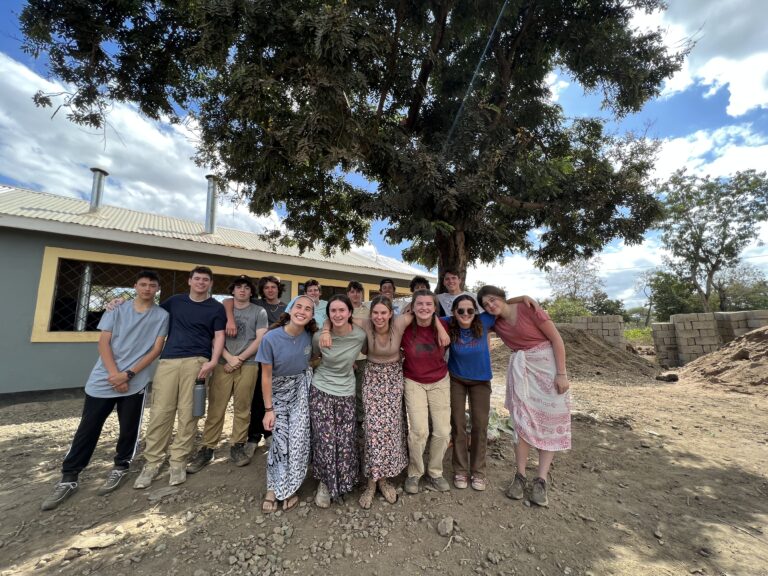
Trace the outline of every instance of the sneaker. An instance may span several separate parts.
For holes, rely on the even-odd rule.
[[[450,491],[450,485],[444,477],[440,476],[436,478],[431,477],[427,476],[425,484],[425,488],[429,490],[441,492],[445,492]]]
[[[186,472],[190,474],[195,474],[201,470],[213,460],[213,449],[203,446],[186,466]]]
[[[420,478],[415,476],[410,476],[405,480],[404,490],[406,493],[413,494],[417,494],[419,491],[419,482]]]
[[[160,469],[160,464],[145,464],[140,474],[134,483],[134,489],[144,489],[149,487],[154,479],[158,476]]]
[[[102,496],[110,493],[116,490],[128,479],[129,469],[121,469],[113,468],[104,482],[101,487],[97,490],[97,494]]]
[[[544,507],[548,507],[547,488],[546,481],[542,478],[534,478],[532,486],[532,493],[531,502],[539,506]]]
[[[178,464],[172,463],[170,467],[169,485],[174,486],[182,484],[186,482],[187,476],[187,467],[183,464]]]
[[[237,443],[232,446],[230,450],[230,461],[235,465],[241,467],[250,464],[251,458],[247,456],[244,443]]]
[[[466,489],[468,486],[468,479],[466,474],[455,474],[453,481],[455,488],[460,489]]]
[[[59,482],[55,485],[53,493],[44,500],[41,506],[41,510],[45,511],[48,510],[52,510],[56,508],[78,490],[78,482]]]
[[[526,477],[522,475],[517,471],[512,483],[510,484],[505,493],[508,498],[516,500],[522,500],[524,496],[526,481]]]
[[[486,491],[486,482],[485,478],[477,478],[473,476],[471,480],[471,486],[473,490],[480,491]]]
[[[331,500],[329,492],[327,486],[321,481],[318,486],[317,491],[315,497],[315,504],[320,508],[327,508],[330,506]]]
[[[250,440],[244,445],[244,452],[247,458],[252,459],[258,447],[259,442]]]

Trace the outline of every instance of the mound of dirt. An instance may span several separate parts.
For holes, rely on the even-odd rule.
[[[725,387],[730,391],[747,394],[755,394],[768,395],[768,326],[751,331],[737,338],[718,350],[698,358],[681,369],[680,374],[690,378],[701,380],[707,383]]]
[[[653,380],[660,372],[659,366],[642,357],[623,349],[616,348],[600,338],[571,327],[563,326],[558,328],[565,344],[567,366],[569,377],[585,379],[600,376],[603,380],[622,382],[641,382],[643,377]],[[499,338],[493,338],[491,342],[491,354],[494,373],[506,373],[509,357],[509,351]]]

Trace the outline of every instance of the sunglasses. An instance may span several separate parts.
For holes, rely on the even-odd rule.
[[[456,310],[456,314],[463,316],[473,316],[476,312],[474,308],[457,308]]]

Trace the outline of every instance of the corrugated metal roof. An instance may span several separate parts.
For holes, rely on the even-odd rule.
[[[324,256],[318,251],[308,251],[301,254],[293,247],[278,246],[274,249],[256,233],[218,226],[214,234],[205,234],[203,222],[199,222],[111,206],[103,204],[96,213],[89,212],[90,202],[79,199],[4,185],[0,185],[0,214],[118,231],[160,237],[224,247],[243,249],[266,254],[292,256],[323,263],[329,263],[366,268],[379,271],[417,274],[422,273],[398,261],[396,267],[354,252],[338,253],[329,258]]]

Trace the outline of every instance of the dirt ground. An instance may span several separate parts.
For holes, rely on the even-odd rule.
[[[355,497],[323,511],[311,503],[315,482],[308,478],[301,490],[302,506],[285,514],[261,515],[259,502],[265,488],[265,457],[260,449],[249,467],[235,468],[227,462],[228,446],[223,440],[214,463],[179,487],[169,488],[167,469],[148,491],[134,491],[129,483],[110,496],[98,497],[95,491],[109,470],[117,424],[111,416],[90,467],[82,474],[80,491],[54,512],[40,512],[40,504],[58,478],[60,464],[78,421],[82,400],[73,392],[45,396],[34,401],[0,403],[0,574],[131,575],[159,574],[197,576],[249,574],[496,575],[656,575],[691,574],[768,575],[768,396],[733,393],[728,386],[714,386],[689,370],[675,383],[655,381],[656,368],[645,359],[567,334],[574,403],[573,449],[557,457],[551,480],[550,506],[544,510],[502,495],[513,473],[513,445],[506,434],[490,448],[488,491],[454,490],[448,493],[422,492],[389,505],[378,497],[370,511],[359,510]],[[501,405],[506,354],[497,346],[495,353],[494,403]],[[451,526],[451,536],[440,536],[438,525]],[[451,475],[450,457],[446,457],[445,476]]]

